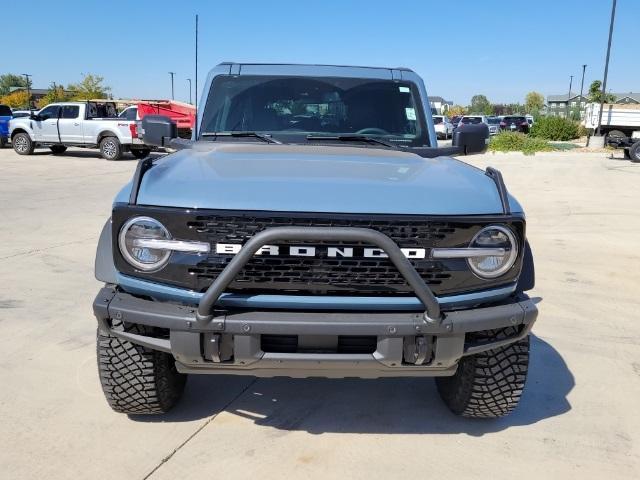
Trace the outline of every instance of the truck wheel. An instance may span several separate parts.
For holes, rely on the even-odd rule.
[[[109,136],[104,138],[100,142],[100,151],[103,158],[107,160],[118,160],[122,158],[122,148],[118,138]]]
[[[28,134],[24,133],[17,133],[12,139],[12,144],[15,152],[21,155],[30,155],[33,153],[35,146],[31,140]]]
[[[7,142],[7,138],[5,137],[0,137],[0,148],[4,148],[6,146]]]
[[[54,145],[50,147],[50,149],[54,155],[60,154],[64,153],[67,149],[67,147],[63,145]]]
[[[626,136],[623,131],[617,130],[612,130],[607,133],[607,137],[616,138],[625,138]]]
[[[436,378],[437,389],[444,402],[453,413],[466,417],[481,418],[495,418],[507,415],[517,406],[524,387],[528,368],[529,354],[529,336],[524,339],[509,345],[461,358],[455,376]],[[472,333],[473,340],[481,342],[496,340],[515,335],[517,331],[515,326],[503,329]]]
[[[141,159],[145,158],[150,154],[151,150],[149,149],[132,149],[131,152],[133,156],[137,159]]]
[[[97,337],[97,357],[100,380],[103,392],[111,408],[116,412],[130,414],[156,414],[168,412],[178,401],[184,390],[187,376],[177,372],[173,357],[166,353],[149,349],[115,337],[111,335],[101,333],[98,328]],[[132,325],[124,328],[128,332],[144,335],[152,333],[153,328],[139,325]],[[122,323],[114,322],[114,328],[122,328]]]
[[[640,141],[639,141],[635,143],[629,148],[629,158],[634,162],[640,162]]]

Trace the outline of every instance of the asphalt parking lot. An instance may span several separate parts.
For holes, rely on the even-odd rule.
[[[640,165],[604,154],[483,155],[467,159],[475,165],[501,168],[508,186],[528,211],[528,232],[536,262],[540,317],[534,329],[530,375],[520,407],[509,417],[493,421],[469,421],[452,416],[439,400],[432,379],[379,380],[263,379],[205,376],[190,378],[184,399],[174,411],[163,417],[129,417],[113,413],[105,402],[98,381],[95,356],[95,322],[90,305],[100,285],[93,277],[93,257],[100,230],[109,213],[112,198],[132,174],[136,161],[106,162],[93,151],[73,150],[59,157],[45,153],[21,158],[8,148],[0,151],[0,422],[0,466],[3,478],[175,479],[180,478],[367,478],[534,478],[627,479],[640,478],[640,250]]]

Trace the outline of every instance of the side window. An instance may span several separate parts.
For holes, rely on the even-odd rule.
[[[79,113],[79,106],[75,105],[67,105],[62,107],[60,118],[67,119],[75,119],[78,117]]]
[[[127,109],[125,113],[125,116],[127,120],[136,120],[137,112],[137,108],[129,108],[131,109]]]
[[[46,120],[52,118],[57,118],[58,116],[60,106],[56,105],[51,105],[44,108],[44,109],[39,112],[39,116],[42,120]]]

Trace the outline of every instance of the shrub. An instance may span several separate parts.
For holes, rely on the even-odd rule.
[[[531,136],[547,140],[562,141],[572,140],[579,137],[581,133],[578,122],[560,117],[549,116],[539,118],[532,127],[530,133]]]
[[[520,151],[526,154],[531,154],[540,151],[550,151],[555,149],[547,142],[543,139],[528,136],[522,133],[505,131],[498,134],[492,138],[489,146],[489,150],[494,151],[508,152],[511,151]]]

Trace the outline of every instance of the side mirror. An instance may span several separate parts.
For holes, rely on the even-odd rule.
[[[158,115],[146,115],[141,121],[141,126],[143,142],[147,145],[151,146],[162,147],[168,146],[171,139],[178,137],[177,126],[169,117]]]
[[[460,124],[454,131],[453,135],[452,146],[459,147],[464,154],[482,153],[487,149],[489,141],[489,129],[487,125],[483,123],[479,124]]]

